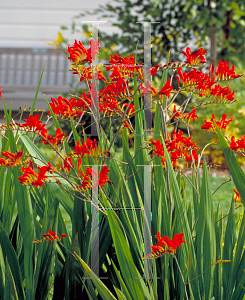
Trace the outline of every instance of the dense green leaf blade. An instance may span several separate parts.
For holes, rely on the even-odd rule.
[[[212,260],[216,262],[216,251],[215,228],[213,212],[213,205],[211,195],[211,191],[207,168],[206,161],[204,161],[203,169],[203,173],[201,193],[200,203],[198,215],[197,238],[196,236],[198,271],[200,275],[206,270],[207,270],[203,275],[199,277],[200,289],[204,299],[210,299],[212,294],[213,286],[213,282],[214,268],[209,268],[212,262]]]
[[[243,205],[245,205],[245,175],[240,165],[235,157],[233,152],[219,129],[215,123],[217,133],[221,143],[226,160],[231,174],[236,187],[240,195]]]
[[[15,285],[13,278],[13,277],[8,261],[7,257],[6,259],[5,278],[5,287],[4,296],[4,300],[10,300],[15,299],[13,300],[18,300],[18,296]]]
[[[3,255],[3,256],[8,258],[8,261],[9,267],[11,271],[17,292],[18,296],[18,298],[23,300],[25,299],[24,295],[24,291],[22,285],[23,280],[22,277],[19,263],[14,249],[8,237],[5,232],[5,231],[1,222],[0,223],[0,244],[2,249]]]
[[[89,267],[79,256],[76,252],[74,253],[76,258],[80,263],[85,272],[87,277],[91,277],[92,280],[93,278],[93,282],[99,293],[104,300],[116,300],[116,299],[110,291],[103,283],[92,271]]]
[[[144,282],[140,275],[140,274],[135,266],[128,244],[123,227],[119,219],[114,210],[108,210],[107,213],[114,245],[122,274],[123,278],[131,296],[134,299],[150,299],[149,291],[146,287]],[[111,207],[108,201],[105,198],[105,203],[108,208]]]
[[[22,135],[21,138],[28,152],[29,153],[34,157],[34,161],[37,165],[42,166],[43,166],[49,162],[52,166],[53,165],[52,161],[29,139],[26,135]],[[57,183],[52,182],[50,183],[49,184],[50,188],[53,193],[53,194],[60,202],[72,218],[73,202],[71,196],[65,190],[60,187]],[[59,175],[55,174],[56,177],[67,190],[71,189],[71,185],[64,179],[59,176]],[[40,158],[41,160],[37,159]]]

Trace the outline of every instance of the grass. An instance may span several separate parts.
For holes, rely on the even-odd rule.
[[[213,202],[214,211],[215,213],[218,209],[218,218],[221,218],[221,216],[226,216],[229,211],[230,206],[232,198],[233,196],[234,198],[234,193],[233,189],[235,188],[234,182],[228,180],[231,178],[229,177],[222,177],[210,176],[210,183],[211,191]],[[192,193],[193,193],[191,184],[186,179],[186,184],[185,191],[186,199],[189,203],[193,203],[192,200]],[[239,215],[243,213],[243,208],[237,206],[240,206],[238,202],[236,205],[237,209],[237,215],[239,219]],[[228,181],[230,182],[224,183],[227,181]],[[226,222],[223,224],[226,226],[225,224]],[[226,217],[224,220],[225,221]]]

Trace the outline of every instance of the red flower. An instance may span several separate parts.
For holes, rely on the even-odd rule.
[[[24,185],[29,185],[36,181],[38,178],[38,173],[34,172],[33,168],[32,167],[32,163],[31,161],[29,167],[22,167],[23,175],[21,176],[19,176],[19,181]],[[41,186],[41,188],[43,184],[42,184],[38,186]]]
[[[229,85],[226,87],[222,87],[218,84],[219,85],[215,85],[214,88],[210,88],[210,95],[213,95],[214,97],[214,101],[218,103],[227,103],[228,100],[229,102],[230,103],[235,102],[234,97],[235,92],[230,90]]]
[[[88,62],[91,63],[95,58],[95,54],[98,54],[99,46],[99,41],[96,42],[93,40],[90,41],[90,48],[87,50],[81,42],[77,42],[77,40],[75,40],[75,42],[73,46],[72,47],[68,47],[68,51],[67,52],[71,55],[67,58],[72,61],[76,64],[84,64]]]
[[[92,67],[91,66],[87,68],[85,67],[81,68],[81,67],[78,68],[74,67],[70,69],[74,71],[73,74],[77,74],[81,77],[80,78],[81,83],[82,81],[87,79],[88,80],[93,78],[93,75],[96,79],[100,80],[104,80],[102,81],[107,82],[106,78],[104,77],[102,72],[99,70],[98,72],[98,68],[93,69],[93,73],[92,71]]]
[[[238,78],[244,76],[244,74],[240,75],[236,75],[235,73],[235,69],[234,64],[231,69],[229,68],[228,63],[229,62],[223,62],[221,59],[219,63],[219,64],[216,69],[214,75],[213,64],[210,67],[210,69],[212,73],[216,80],[228,80]]]
[[[31,130],[39,131],[44,129],[45,125],[46,124],[42,125],[42,121],[39,120],[39,116],[37,113],[35,116],[31,115],[27,118],[29,119],[25,119],[23,120],[27,123],[21,124],[20,123],[20,127],[29,127],[30,131]]]
[[[151,67],[151,75],[155,75],[161,66],[161,64],[158,64],[158,65]]]
[[[52,232],[51,227],[49,231],[47,234],[44,234],[42,235],[42,239],[41,240],[37,240],[37,239],[32,242],[34,243],[38,243],[43,242],[47,240],[50,240],[51,243],[53,240],[57,240],[59,243],[61,240],[61,238],[65,238],[66,236],[66,234],[61,234],[60,238],[57,236],[55,232]]]
[[[108,167],[104,165],[98,177],[97,172],[90,167],[88,167],[85,173],[85,175],[81,170],[81,161],[79,161],[78,170],[79,168],[79,175],[84,178],[83,179],[82,184],[75,189],[76,190],[82,190],[80,191],[86,190],[91,188],[91,183],[93,184],[93,188],[100,186],[102,189],[106,182],[111,183],[113,182],[111,181],[110,181],[107,175],[108,174],[110,170],[106,168]],[[88,176],[92,176],[92,180],[90,177]]]
[[[125,121],[124,122],[124,126],[121,128],[124,129],[125,127],[130,129],[131,133],[132,131],[132,129],[129,124]]]
[[[9,165],[9,161],[3,158],[0,158],[0,167],[7,167]]]
[[[122,109],[123,108],[127,106],[129,106],[129,110],[128,108],[127,113],[128,117],[132,112],[132,115],[135,115],[135,111],[134,106],[133,104],[125,103],[122,105]]]
[[[216,132],[216,129],[214,123],[215,122],[220,130],[222,129],[226,130],[227,125],[233,120],[233,117],[229,118],[231,119],[226,120],[226,114],[223,114],[221,120],[222,121],[217,121],[215,118],[214,114],[212,114],[211,119],[210,121],[203,120],[205,124],[201,126],[201,129],[204,130],[208,131],[209,130],[213,132]]]
[[[6,151],[1,151],[2,155],[9,159],[9,160],[2,158],[0,158],[0,167],[4,166],[7,167],[12,167],[17,166],[22,164],[21,159],[23,155],[24,151],[19,151],[14,154],[10,152]]]
[[[168,241],[169,247],[173,249],[174,250],[178,249],[177,248],[177,247],[181,247],[181,243],[186,243],[186,241],[183,241],[183,239],[184,233],[179,233],[181,234],[175,234],[174,238],[172,239],[174,240],[170,240],[166,237],[164,236],[165,239],[168,239]]]
[[[50,105],[55,115],[61,115],[62,118],[69,118],[70,115],[73,118],[77,117],[77,116],[82,114],[90,105],[91,107],[91,96],[89,92],[87,96],[85,90],[82,95],[81,94],[79,99],[71,98],[69,100],[60,96],[59,96],[57,100],[56,99],[51,97],[52,103],[51,101]],[[50,114],[50,110],[48,113]]]
[[[174,105],[174,112],[173,117],[182,118],[182,114],[178,111],[177,112],[176,105]]]
[[[238,200],[239,203],[241,203],[241,198],[238,192],[238,190],[237,192],[234,188],[233,190],[235,194],[235,204]]]
[[[19,180],[22,185],[33,185],[37,187],[40,186],[41,188],[48,177],[46,174],[48,172],[52,174],[54,172],[51,170],[55,170],[56,169],[49,164],[51,163],[48,163],[48,166],[44,166],[42,167],[38,166],[39,171],[38,173],[33,170],[33,165],[31,160],[28,167],[22,167],[23,175],[21,176],[19,176]]]
[[[184,113],[183,115],[178,111],[176,109],[176,105],[174,105],[174,112],[172,116],[173,117],[181,118],[186,117],[187,121],[188,119],[188,124],[192,118],[194,122],[196,117],[197,119],[199,118],[196,114],[196,109],[193,107],[191,112],[189,113]]]
[[[114,55],[111,55],[111,59],[109,61],[110,64],[112,64],[112,66],[106,66],[106,70],[108,71],[112,69],[114,70],[116,67],[116,73],[114,73],[117,77],[122,78],[130,78],[132,79],[134,75],[134,71],[136,68],[136,74],[139,79],[143,79],[144,78],[143,73],[143,67],[135,63],[134,55],[131,55],[127,58],[126,56],[125,58],[118,56],[115,52]],[[112,79],[111,76],[110,79]]]
[[[64,168],[62,165],[61,170],[64,170],[65,168],[65,171],[69,172],[72,166],[73,169],[74,167],[74,166],[72,162],[72,160],[73,159],[69,158],[66,157],[64,161]]]
[[[186,52],[182,50],[180,51],[186,56],[186,60],[185,63],[189,63],[191,65],[197,65],[204,64],[206,63],[204,55],[207,53],[204,48],[201,48],[195,51],[191,52],[190,48],[188,46],[186,49]]]
[[[78,155],[82,154],[81,155],[83,158],[85,154],[90,154],[90,152],[87,145],[86,145],[84,141],[82,141],[82,145],[80,147],[80,141],[78,141],[74,149],[74,153],[68,154],[73,156],[74,154]]]
[[[1,91],[2,89],[0,85],[0,97],[1,99],[2,95]]]
[[[152,140],[149,142],[152,142],[150,143],[156,147],[155,151],[154,149],[153,151],[158,157],[163,156],[164,156],[164,151],[163,144],[161,144],[160,140],[155,140],[157,141]]]
[[[149,255],[147,255],[144,259],[161,257],[162,256],[168,253],[170,253],[175,254],[176,252],[177,247],[181,247],[182,242],[183,243],[185,243],[187,242],[183,240],[184,233],[176,234],[172,240],[165,236],[163,238],[160,236],[160,232],[158,232],[158,233],[155,237],[159,240],[157,244],[158,245],[151,245],[152,251]],[[164,245],[165,249],[163,247]]]
[[[107,175],[108,174],[110,170],[106,168],[108,167],[105,164],[101,170],[101,171],[99,175],[99,186],[102,188],[104,184],[105,186],[106,182],[112,183],[112,181],[109,181],[109,179]]]
[[[169,97],[171,92],[173,88],[173,86],[170,86],[170,79],[168,79],[166,83],[162,89],[160,90],[159,94],[162,95],[167,95],[165,96]]]
[[[180,129],[178,133],[177,134],[174,130],[170,137],[169,135],[169,139],[165,141],[166,147],[170,155],[171,160],[172,164],[176,169],[177,165],[177,160],[180,158],[184,158],[187,162],[192,160],[192,155],[195,160],[197,160],[197,154],[196,152],[198,149],[195,143],[191,142],[191,137],[188,138],[188,139],[183,136],[182,137],[182,132]],[[159,157],[162,156],[163,158],[162,162],[164,166],[165,162],[165,156],[164,151],[163,144],[161,144],[159,140],[155,141],[151,140],[150,143],[154,145],[157,149],[150,151],[154,153]]]
[[[54,138],[50,136],[46,133],[44,134],[46,135],[42,135],[48,140],[43,139],[41,140],[41,144],[42,142],[46,145],[50,143],[51,144],[55,147],[57,147],[62,141],[65,136],[65,133],[62,133],[60,128],[56,129],[56,134]]]
[[[91,188],[91,178],[87,176],[84,176],[83,179],[81,186],[76,187],[78,188],[76,189],[84,191],[82,190],[88,190],[86,189]]]
[[[189,123],[192,118],[194,122],[196,117],[198,120],[199,118],[196,114],[196,109],[193,107],[191,112],[187,114],[186,119],[187,117],[187,119]]]
[[[231,139],[230,148],[235,151],[238,151],[236,150],[241,149],[242,153],[245,149],[245,135],[243,135],[241,139],[239,139],[235,140],[235,136],[232,136]]]
[[[82,140],[82,145],[80,145],[80,141],[78,141],[74,149],[74,153],[68,154],[71,156],[76,156],[74,157],[80,156],[84,157],[86,153],[87,154],[91,154],[89,155],[95,154],[96,149],[99,149],[97,145],[97,142],[94,138],[94,141],[93,141],[88,138],[87,137],[86,143],[83,141]]]

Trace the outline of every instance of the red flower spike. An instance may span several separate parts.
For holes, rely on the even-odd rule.
[[[237,139],[236,141],[235,136],[232,136],[231,139],[230,148],[234,151],[236,151],[240,149],[243,153],[245,150],[245,135],[243,135],[241,139]]]
[[[126,56],[125,58],[121,57],[114,53],[114,55],[111,55],[111,59],[109,61],[110,64],[112,64],[112,66],[106,66],[106,70],[108,71],[112,69],[114,70],[115,68],[117,69],[116,76],[120,76],[121,80],[123,78],[130,78],[132,79],[134,75],[134,71],[136,68],[136,74],[139,79],[143,79],[144,78],[143,73],[143,67],[136,64],[135,63],[134,55],[131,55],[127,58]],[[114,77],[110,77],[110,80],[113,80]]]
[[[83,191],[83,190],[87,190],[91,188],[93,185],[93,188],[100,186],[102,189],[107,182],[111,184],[112,183],[114,182],[110,181],[107,175],[108,174],[110,170],[106,168],[108,167],[105,164],[101,170],[101,171],[98,176],[97,172],[90,167],[87,167],[85,174],[81,171],[81,166],[78,168],[80,169],[79,173],[80,177],[84,177],[83,178],[82,184],[75,189]],[[79,162],[79,166],[81,163],[82,162]],[[90,175],[92,178],[92,179],[89,177]]]
[[[101,170],[101,171],[99,175],[99,185],[102,189],[103,185],[107,184],[105,183],[108,182],[112,183],[113,182],[109,181],[109,179],[107,175],[108,174],[110,170],[106,168],[108,167],[105,164]]]
[[[215,71],[215,75],[214,75],[216,80],[226,80],[235,79],[244,76],[244,74],[240,75],[236,75],[235,73],[235,69],[234,64],[231,69],[229,68],[228,63],[229,62],[223,62],[221,59]]]
[[[52,232],[51,227],[49,231],[47,234],[43,234],[42,237],[42,239],[41,240],[37,240],[37,239],[32,242],[35,243],[40,243],[48,240],[52,243],[53,240],[57,240],[59,243],[61,240],[61,238],[65,238],[66,236],[66,234],[61,234],[60,238],[57,236],[55,232]]]
[[[212,114],[211,119],[210,121],[203,120],[205,124],[201,126],[201,129],[204,130],[209,131],[216,132],[216,129],[214,123],[215,122],[220,130],[222,129],[226,130],[227,126],[233,119],[233,117],[229,118],[231,119],[226,120],[226,114],[223,114],[221,118],[221,121],[217,121],[215,118],[214,114]]]
[[[160,90],[159,94],[162,95],[167,95],[165,96],[169,97],[171,92],[173,88],[174,87],[170,85],[170,79],[168,79],[166,83],[162,89]]]
[[[53,172],[56,168],[51,166],[49,162],[47,166],[40,167],[39,165],[38,167],[39,171],[37,174],[33,169],[33,165],[31,160],[28,167],[24,167],[23,165],[22,169],[23,175],[21,176],[19,176],[19,180],[22,185],[33,185],[37,187],[39,186],[42,187],[48,177],[47,177],[46,173],[49,172],[51,175]]]
[[[213,95],[214,99],[215,102],[220,103],[227,103],[228,100],[230,103],[235,102],[234,97],[235,92],[230,90],[229,85],[226,87],[222,87],[218,84],[219,85],[215,85],[212,89],[211,87],[209,90],[210,95]]]
[[[67,53],[68,53],[71,55],[67,58],[72,61],[76,64],[84,64],[88,62],[88,63],[92,63],[92,59],[93,61],[95,58],[95,54],[98,54],[98,50],[100,49],[99,45],[99,41],[96,41],[96,42],[93,40],[90,41],[90,48],[87,50],[81,42],[77,42],[77,40],[75,40],[75,42],[73,46],[72,47],[68,47]]]
[[[64,167],[62,165],[61,170],[64,170],[65,169],[66,172],[69,172],[72,166],[73,169],[74,167],[74,166],[72,162],[72,160],[73,159],[69,158],[66,157],[64,161]]]
[[[155,237],[159,240],[157,244],[158,245],[151,245],[152,251],[151,253],[147,255],[144,259],[151,259],[160,257],[167,254],[167,253],[171,253],[173,256],[176,252],[177,247],[181,247],[182,242],[183,243],[185,243],[187,242],[183,240],[184,233],[176,234],[172,240],[165,236],[162,238],[161,239],[160,232],[158,232],[158,233]],[[165,248],[162,247],[164,246]]]
[[[65,133],[62,133],[60,128],[59,127],[56,131],[56,134],[54,138],[48,135],[49,134],[42,135],[49,141],[47,141],[44,139],[41,140],[41,144],[42,142],[46,145],[50,143],[51,144],[55,147],[56,147],[61,143],[65,136]]]
[[[155,75],[161,66],[161,64],[158,64],[158,65],[151,67],[151,75]]]
[[[197,117],[197,119],[199,118],[196,114],[196,109],[193,107],[191,112],[189,113],[184,113],[183,115],[178,111],[176,109],[176,105],[174,105],[174,110],[172,116],[172,117],[183,118],[185,117],[188,121],[189,124],[191,120],[191,118],[194,122]]]
[[[195,118],[199,119],[199,118],[196,114],[196,109],[193,107],[191,112],[187,114],[186,119],[187,117],[188,123],[189,123],[191,119],[194,121],[195,121]]]
[[[107,154],[111,155],[109,151],[99,152],[99,148],[97,144],[97,142],[94,138],[94,141],[87,138],[86,143],[83,140],[82,142],[82,146],[79,140],[74,148],[74,152],[70,154],[69,155],[73,157],[80,157],[80,156],[84,157],[86,153],[92,156],[99,156],[104,153],[109,153]]]
[[[44,127],[47,125],[45,124],[42,125],[42,121],[39,120],[39,116],[37,113],[33,118],[33,115],[29,115],[28,119],[22,119],[27,123],[21,124],[17,124],[21,127],[30,128],[28,129],[36,131],[47,130]]]
[[[185,63],[189,63],[189,64],[194,66],[204,64],[206,63],[204,55],[207,53],[204,48],[201,48],[195,51],[191,52],[190,48],[188,47],[187,46],[186,51],[181,50],[182,53],[186,56],[186,60]]]
[[[21,159],[23,155],[24,151],[19,151],[15,153],[16,154],[6,151],[1,151],[2,155],[5,156],[7,159],[2,158],[0,158],[0,167],[14,167],[22,164]],[[8,159],[9,159],[10,160],[6,160]]]
[[[2,95],[1,91],[2,89],[0,85],[0,97],[1,99]]]
[[[195,160],[197,160],[197,154],[196,152],[198,149],[195,143],[191,142],[191,137],[188,138],[188,139],[183,136],[182,135],[182,131],[180,130],[177,134],[174,130],[173,132],[169,138],[169,139],[165,141],[166,146],[171,158],[172,164],[176,169],[177,165],[177,160],[180,158],[184,158],[187,162],[192,160],[192,155]],[[165,161],[165,157],[163,145],[159,140],[155,141],[151,140],[150,143],[156,147],[155,151],[154,149],[149,153],[155,153],[158,157],[162,157],[162,162],[164,167]],[[192,154],[191,156],[191,152],[192,150]]]

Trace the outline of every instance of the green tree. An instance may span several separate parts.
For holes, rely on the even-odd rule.
[[[217,57],[223,59],[227,59],[229,53],[229,60],[235,56],[242,60],[245,49],[245,4],[243,0],[234,1],[226,0],[221,1],[201,0],[194,0],[182,1],[180,0],[168,1],[157,0],[153,1],[133,0],[129,1],[117,0],[113,4],[101,5],[99,9],[92,11],[87,11],[76,16],[71,27],[72,31],[81,31],[81,27],[85,32],[89,33],[90,28],[81,22],[85,15],[91,15],[100,14],[102,19],[111,17],[118,20],[112,25],[121,29],[123,34],[109,34],[103,31],[102,26],[100,32],[100,38],[101,48],[106,50],[105,52],[101,51],[102,58],[107,57],[113,52],[112,45],[117,45],[117,50],[121,55],[135,52],[136,43],[139,41],[138,49],[143,49],[143,33],[142,24],[136,22],[148,21],[152,21],[152,59],[154,63],[159,63],[165,57],[167,52],[171,49],[172,56],[172,60],[179,60],[180,49],[191,43],[197,47],[208,47],[210,51],[210,57],[211,61],[215,62]],[[143,52],[138,54],[139,60],[143,60]]]

